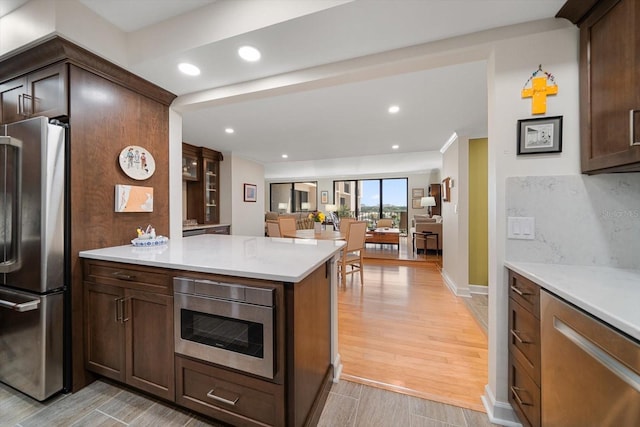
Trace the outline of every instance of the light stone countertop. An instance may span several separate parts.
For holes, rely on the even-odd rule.
[[[344,245],[345,241],[325,241],[305,239],[276,238],[232,235],[204,234],[190,237],[171,239],[166,245],[147,247],[136,247],[129,245],[82,251],[78,255],[83,258],[173,269],[295,283],[299,282],[325,262],[333,257]]]
[[[507,261],[504,266],[531,280],[543,288],[567,301],[634,338],[640,342],[640,270],[595,266],[570,265],[516,262]]]

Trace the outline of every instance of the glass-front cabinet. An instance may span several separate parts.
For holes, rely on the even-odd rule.
[[[189,151],[185,151],[185,144],[183,144],[183,176],[186,188],[186,208],[187,220],[196,220],[198,224],[220,224],[219,196],[219,162],[223,160],[223,156],[220,152],[202,147],[194,147],[196,154],[196,163],[198,167],[195,175],[196,179],[187,178],[184,169],[185,160],[188,156]]]
[[[219,161],[203,157],[203,167],[204,173],[203,177],[204,181],[204,223],[211,224],[219,223],[219,208],[218,204],[219,200],[218,193],[218,185],[219,181],[218,177]]]
[[[184,143],[182,145],[182,174],[183,180],[194,181],[198,181],[199,159],[199,151],[198,147],[197,147]]]

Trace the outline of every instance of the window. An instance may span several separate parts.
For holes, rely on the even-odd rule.
[[[367,221],[370,227],[375,226],[379,218],[389,218],[394,220],[394,226],[406,230],[408,182],[407,178],[392,178],[388,179],[375,179],[340,181],[334,181],[334,200],[339,201],[338,210],[338,215],[342,217],[349,216]]]
[[[270,184],[270,210],[275,212],[284,213],[288,213],[306,211],[313,211],[317,209],[317,182],[288,182],[286,183],[274,183]]]

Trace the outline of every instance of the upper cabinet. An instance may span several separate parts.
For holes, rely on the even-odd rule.
[[[5,124],[37,116],[44,116],[52,118],[68,115],[68,81],[67,64],[61,62],[10,80],[0,84],[0,124]]]
[[[580,27],[580,83],[581,165],[583,173],[625,172],[640,171],[640,3],[636,0],[569,0],[558,13],[558,17],[567,18]]]
[[[183,143],[182,146],[182,174],[183,180],[190,181],[197,181],[199,178],[199,167],[200,163],[199,154],[199,149],[196,147],[189,144]]]
[[[223,156],[220,152],[202,147],[194,147],[187,144],[183,144],[183,178],[186,182],[187,196],[187,219],[197,219],[198,224],[219,224],[220,220],[219,197],[219,162],[223,160]],[[187,176],[184,169],[185,160],[197,164],[197,171],[195,174],[191,173]],[[196,154],[195,161],[191,155],[194,151]]]

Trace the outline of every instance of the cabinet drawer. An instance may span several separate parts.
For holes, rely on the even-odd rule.
[[[509,296],[523,307],[534,315],[539,320],[539,295],[540,289],[538,285],[518,274],[512,271],[509,271]]]
[[[131,289],[135,289],[164,294],[172,294],[171,277],[157,268],[148,268],[111,262],[91,261],[85,261],[84,266],[84,274],[85,280],[89,280],[93,282],[125,287]]]
[[[530,377],[540,386],[540,330],[539,321],[533,315],[514,300],[510,298],[509,305],[509,350],[519,361]]]
[[[285,425],[283,404],[278,402],[284,402],[283,387],[272,383],[263,381],[181,357],[176,355],[176,403],[201,413],[231,424],[240,426],[269,425]]]
[[[208,228],[206,232],[208,234],[218,234],[229,235],[230,233],[230,227],[228,226],[218,226],[220,227],[216,227]]]
[[[540,389],[529,376],[515,358],[510,357],[509,374],[509,400],[524,426],[540,427],[541,411],[540,401],[541,399]]]

